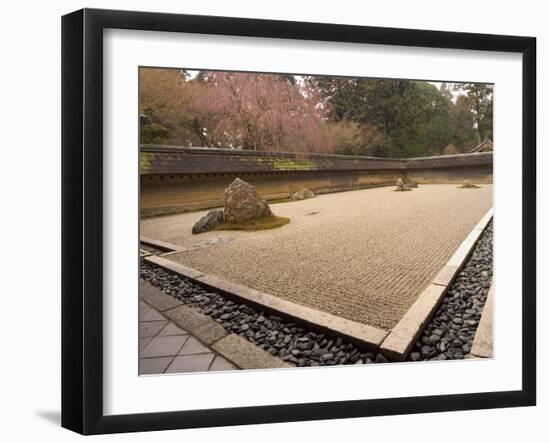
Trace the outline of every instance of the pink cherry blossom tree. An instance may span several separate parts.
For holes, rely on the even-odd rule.
[[[203,126],[203,134],[212,146],[268,151],[307,152],[331,152],[332,145],[325,129],[325,117],[318,95],[308,85],[288,76],[265,74],[218,72],[201,72],[201,80],[207,86],[202,94],[193,101],[192,109]]]

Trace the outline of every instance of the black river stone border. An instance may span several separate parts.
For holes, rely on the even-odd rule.
[[[485,229],[472,254],[449,288],[433,318],[427,325],[406,360],[453,360],[465,358],[470,352],[491,284],[493,273],[493,222],[491,221]]]

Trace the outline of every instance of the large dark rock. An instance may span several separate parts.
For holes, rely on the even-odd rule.
[[[236,178],[225,191],[225,202],[224,213],[225,221],[231,223],[237,223],[273,215],[265,199],[259,195],[254,186],[238,178]]]
[[[220,209],[210,211],[198,221],[195,224],[192,229],[192,234],[197,234],[215,229],[216,226],[224,221],[224,212]]]

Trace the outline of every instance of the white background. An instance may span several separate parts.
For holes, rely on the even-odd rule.
[[[115,414],[327,401],[516,390],[521,389],[521,361],[511,352],[498,352],[499,343],[513,349],[521,349],[521,296],[521,280],[515,272],[521,265],[521,187],[504,177],[521,176],[521,56],[511,54],[366,45],[293,41],[119,30],[109,30],[104,35],[104,274],[104,375],[106,384],[104,406],[105,414]],[[277,371],[243,371],[220,374],[192,374],[149,377],[137,377],[137,274],[136,246],[138,235],[138,168],[131,165],[138,165],[137,72],[139,66],[179,66],[271,72],[288,72],[427,79],[471,80],[495,83],[496,97],[494,139],[499,148],[495,155],[495,269],[495,340],[498,357],[494,360],[381,365]]]
[[[543,73],[547,73],[550,32],[547,28],[548,13],[541,2],[531,1],[485,4],[475,1],[463,1],[447,8],[440,2],[359,2],[355,1],[301,2],[280,0],[276,2],[214,1],[179,4],[158,0],[153,3],[138,0],[101,2],[91,0],[86,3],[72,1],[11,3],[3,7],[1,88],[2,170],[0,181],[2,193],[2,322],[2,360],[0,382],[2,423],[0,436],[10,441],[70,441],[82,438],[58,428],[60,380],[60,25],[60,15],[83,6],[236,16],[479,32],[533,35],[538,36],[538,97],[539,153],[542,149],[544,131],[543,122],[550,119],[541,109],[550,105],[550,95],[542,86]],[[405,416],[168,432],[100,437],[95,440],[174,441],[198,439],[202,441],[292,441],[309,439],[319,441],[379,439],[417,441],[454,441],[490,439],[497,441],[527,440],[544,441],[549,432],[546,418],[550,413],[550,391],[543,375],[549,371],[548,350],[550,327],[542,322],[549,304],[542,296],[550,286],[539,278],[539,407],[530,408]],[[548,196],[548,180],[542,177],[543,162],[549,163],[546,156],[539,159],[539,190]],[[548,206],[539,208],[539,225],[548,224]],[[547,254],[540,253],[539,276],[549,265]],[[548,248],[548,234],[539,231],[540,236]],[[499,348],[499,352],[514,352],[514,349]]]

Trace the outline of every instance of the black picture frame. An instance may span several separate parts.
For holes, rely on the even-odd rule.
[[[62,426],[83,434],[94,434],[296,421],[525,406],[536,405],[536,83],[536,38],[508,36],[296,22],[157,13],[83,9],[64,16],[62,20]],[[103,184],[103,123],[103,31],[108,28],[307,40],[508,52],[522,54],[523,75],[522,122],[523,193],[522,260],[522,389],[514,391],[282,405],[106,416],[103,412],[102,272],[103,260]]]

